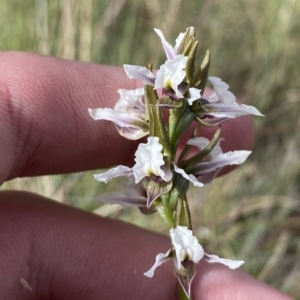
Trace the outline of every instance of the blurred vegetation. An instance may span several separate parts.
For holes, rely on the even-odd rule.
[[[247,163],[228,176],[218,179],[211,185],[189,192],[192,199],[194,228],[203,245],[223,257],[244,259],[246,263],[243,268],[254,276],[295,297],[300,297],[300,203],[299,199],[300,187],[300,130],[300,104],[299,100],[300,82],[299,70],[300,66],[299,44],[300,40],[300,2],[295,0],[275,0],[271,1],[249,0],[172,0],[167,1],[109,0],[0,0],[0,49],[29,51],[61,57],[112,65],[154,63],[154,67],[164,61],[164,53],[159,40],[152,28],[160,28],[170,42],[188,26],[195,26],[199,42],[199,62],[208,47],[212,53],[211,75],[218,76],[229,83],[231,91],[243,102],[256,106],[266,117],[255,119],[257,127],[257,138],[254,151]],[[27,179],[17,179],[7,183],[1,188],[9,188],[30,190],[85,209],[93,210],[102,215],[120,218],[161,232],[161,222],[155,217],[141,216],[137,210],[105,205],[99,206],[93,199],[93,195],[110,188],[112,184],[105,186],[95,181],[90,172],[75,174]]]

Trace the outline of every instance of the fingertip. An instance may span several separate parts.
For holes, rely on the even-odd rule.
[[[204,261],[198,265],[198,272],[193,283],[193,299],[206,300],[212,299],[217,300],[231,300],[236,299],[251,300],[255,299],[264,300],[291,300],[292,298],[256,279],[241,270],[242,269],[231,270],[224,266],[217,264],[210,264]]]

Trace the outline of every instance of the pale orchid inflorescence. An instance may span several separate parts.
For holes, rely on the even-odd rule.
[[[218,77],[207,76],[210,62],[210,51],[207,52],[198,72],[194,72],[194,62],[198,43],[195,39],[195,31],[193,27],[189,27],[185,33],[180,33],[173,47],[166,39],[160,29],[154,29],[160,39],[166,54],[166,60],[154,73],[151,66],[124,65],[125,72],[129,78],[138,79],[145,87],[133,90],[118,89],[120,98],[113,109],[109,108],[99,108],[89,109],[90,114],[94,120],[105,120],[113,122],[121,136],[133,140],[137,140],[147,136],[147,142],[141,142],[135,153],[135,162],[132,167],[121,165],[113,168],[103,173],[94,175],[98,181],[107,182],[117,177],[127,177],[128,181],[122,190],[100,195],[96,198],[103,203],[117,203],[128,207],[137,206],[143,213],[158,212],[170,231],[172,246],[166,253],[159,253],[156,257],[155,263],[144,276],[152,277],[156,268],[172,257],[174,261],[175,274],[187,296],[190,297],[191,283],[196,271],[194,265],[202,259],[210,263],[219,263],[227,266],[232,269],[237,268],[244,262],[220,258],[216,255],[205,253],[191,229],[191,222],[186,193],[190,183],[197,187],[210,183],[226,165],[238,165],[243,163],[252,152],[245,150],[222,152],[221,124],[230,119],[249,114],[263,116],[255,107],[237,103],[235,97],[229,90],[229,86]],[[219,127],[211,140],[198,135],[199,129],[204,126],[211,127]],[[183,145],[183,149],[178,146],[182,141],[182,137],[194,122],[198,125],[191,138]],[[208,80],[211,84],[214,91],[208,96],[202,96]],[[164,114],[167,109],[170,114]],[[162,97],[158,96],[158,89]]]

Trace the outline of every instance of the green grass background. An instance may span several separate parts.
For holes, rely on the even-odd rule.
[[[212,53],[211,75],[220,77],[229,83],[231,91],[244,103],[255,105],[266,117],[256,118],[257,138],[253,153],[246,163],[228,176],[215,180],[212,184],[200,189],[191,189],[190,195],[195,232],[203,245],[220,256],[245,260],[244,269],[254,276],[299,299],[300,295],[300,157],[299,153],[300,139],[300,107],[299,103],[300,79],[299,73],[300,63],[300,2],[296,0],[274,0],[270,1],[254,0],[171,0],[167,1],[107,0],[0,0],[0,49],[29,51],[72,59],[120,66],[124,63],[144,65],[152,62],[156,67],[164,61],[164,52],[152,27],[161,28],[169,41],[174,41],[178,33],[184,31],[187,26],[195,26],[199,41],[199,63],[208,47]],[[94,202],[93,195],[112,188],[114,183],[106,185],[93,181],[92,172],[15,180],[5,183],[2,188],[24,189],[46,195],[60,201],[107,216],[120,218],[154,230],[161,231],[161,221],[155,216],[144,216],[134,209],[123,209],[118,206],[102,205]]]

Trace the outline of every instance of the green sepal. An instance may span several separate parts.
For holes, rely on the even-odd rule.
[[[157,102],[157,106],[162,107],[164,107],[170,109],[175,109],[181,107],[183,104],[183,99],[175,100],[167,96],[160,98]]]
[[[154,123],[150,123],[150,128],[154,128],[150,132],[150,136],[153,132],[153,136],[159,137],[160,144],[163,146],[163,155],[166,156],[171,157],[171,151],[170,142],[168,136],[167,129],[166,131],[166,126],[163,120],[163,115],[161,110],[159,107],[153,106],[151,103],[150,108],[150,115]]]
[[[193,41],[193,36],[190,35],[190,31],[189,27],[186,31],[186,32],[182,40],[182,41],[179,46],[177,52],[177,54],[181,54],[185,55],[184,52],[188,50],[188,48],[191,44]]]
[[[174,228],[175,228],[174,217],[173,212],[170,207],[169,198],[169,193],[164,193],[166,194],[162,194],[160,198],[159,197],[160,201],[155,201],[154,204],[155,208],[165,224],[166,224],[169,229]]]
[[[167,207],[161,202],[155,200],[154,205],[157,212],[168,229],[175,228],[173,215],[172,214],[171,210]]]
[[[191,172],[190,168],[192,168],[197,164],[204,160],[205,157],[209,155],[209,154],[217,144],[220,138],[221,131],[221,127],[219,127],[215,133],[209,144],[201,151],[197,154],[189,159],[183,163],[180,167],[184,169],[187,174],[188,174]]]
[[[155,106],[157,102],[158,98],[157,92],[153,89],[153,86],[145,85],[144,86],[144,94],[146,110],[146,116],[149,121],[150,125],[150,128],[153,121],[150,115],[150,106],[151,104]],[[150,130],[151,132],[151,129]]]
[[[193,83],[193,79],[194,75],[195,67],[194,68],[195,57],[198,45],[198,41],[197,41],[192,44],[192,45],[188,55],[188,58],[185,70],[186,72],[186,79],[189,86]]]
[[[195,115],[188,105],[186,105],[186,108],[180,116],[180,117],[178,120],[176,128],[176,135],[179,137],[181,137],[188,129],[193,121],[195,117]]]
[[[203,94],[207,82],[208,74],[210,63],[210,50],[207,50],[204,58],[201,65],[199,70],[196,76],[192,85],[192,86],[201,90]]]
[[[154,112],[153,105],[149,105],[148,108],[149,108],[148,112],[149,116],[149,136],[155,136],[155,116]]]
[[[187,56],[189,56],[189,54],[192,48],[194,40],[193,42],[193,39],[190,38],[188,42],[182,52],[182,55]]]
[[[189,207],[187,201],[186,195],[180,195],[178,199],[178,201],[175,213],[175,226],[185,226],[189,229],[192,230],[191,214],[190,213]]]

